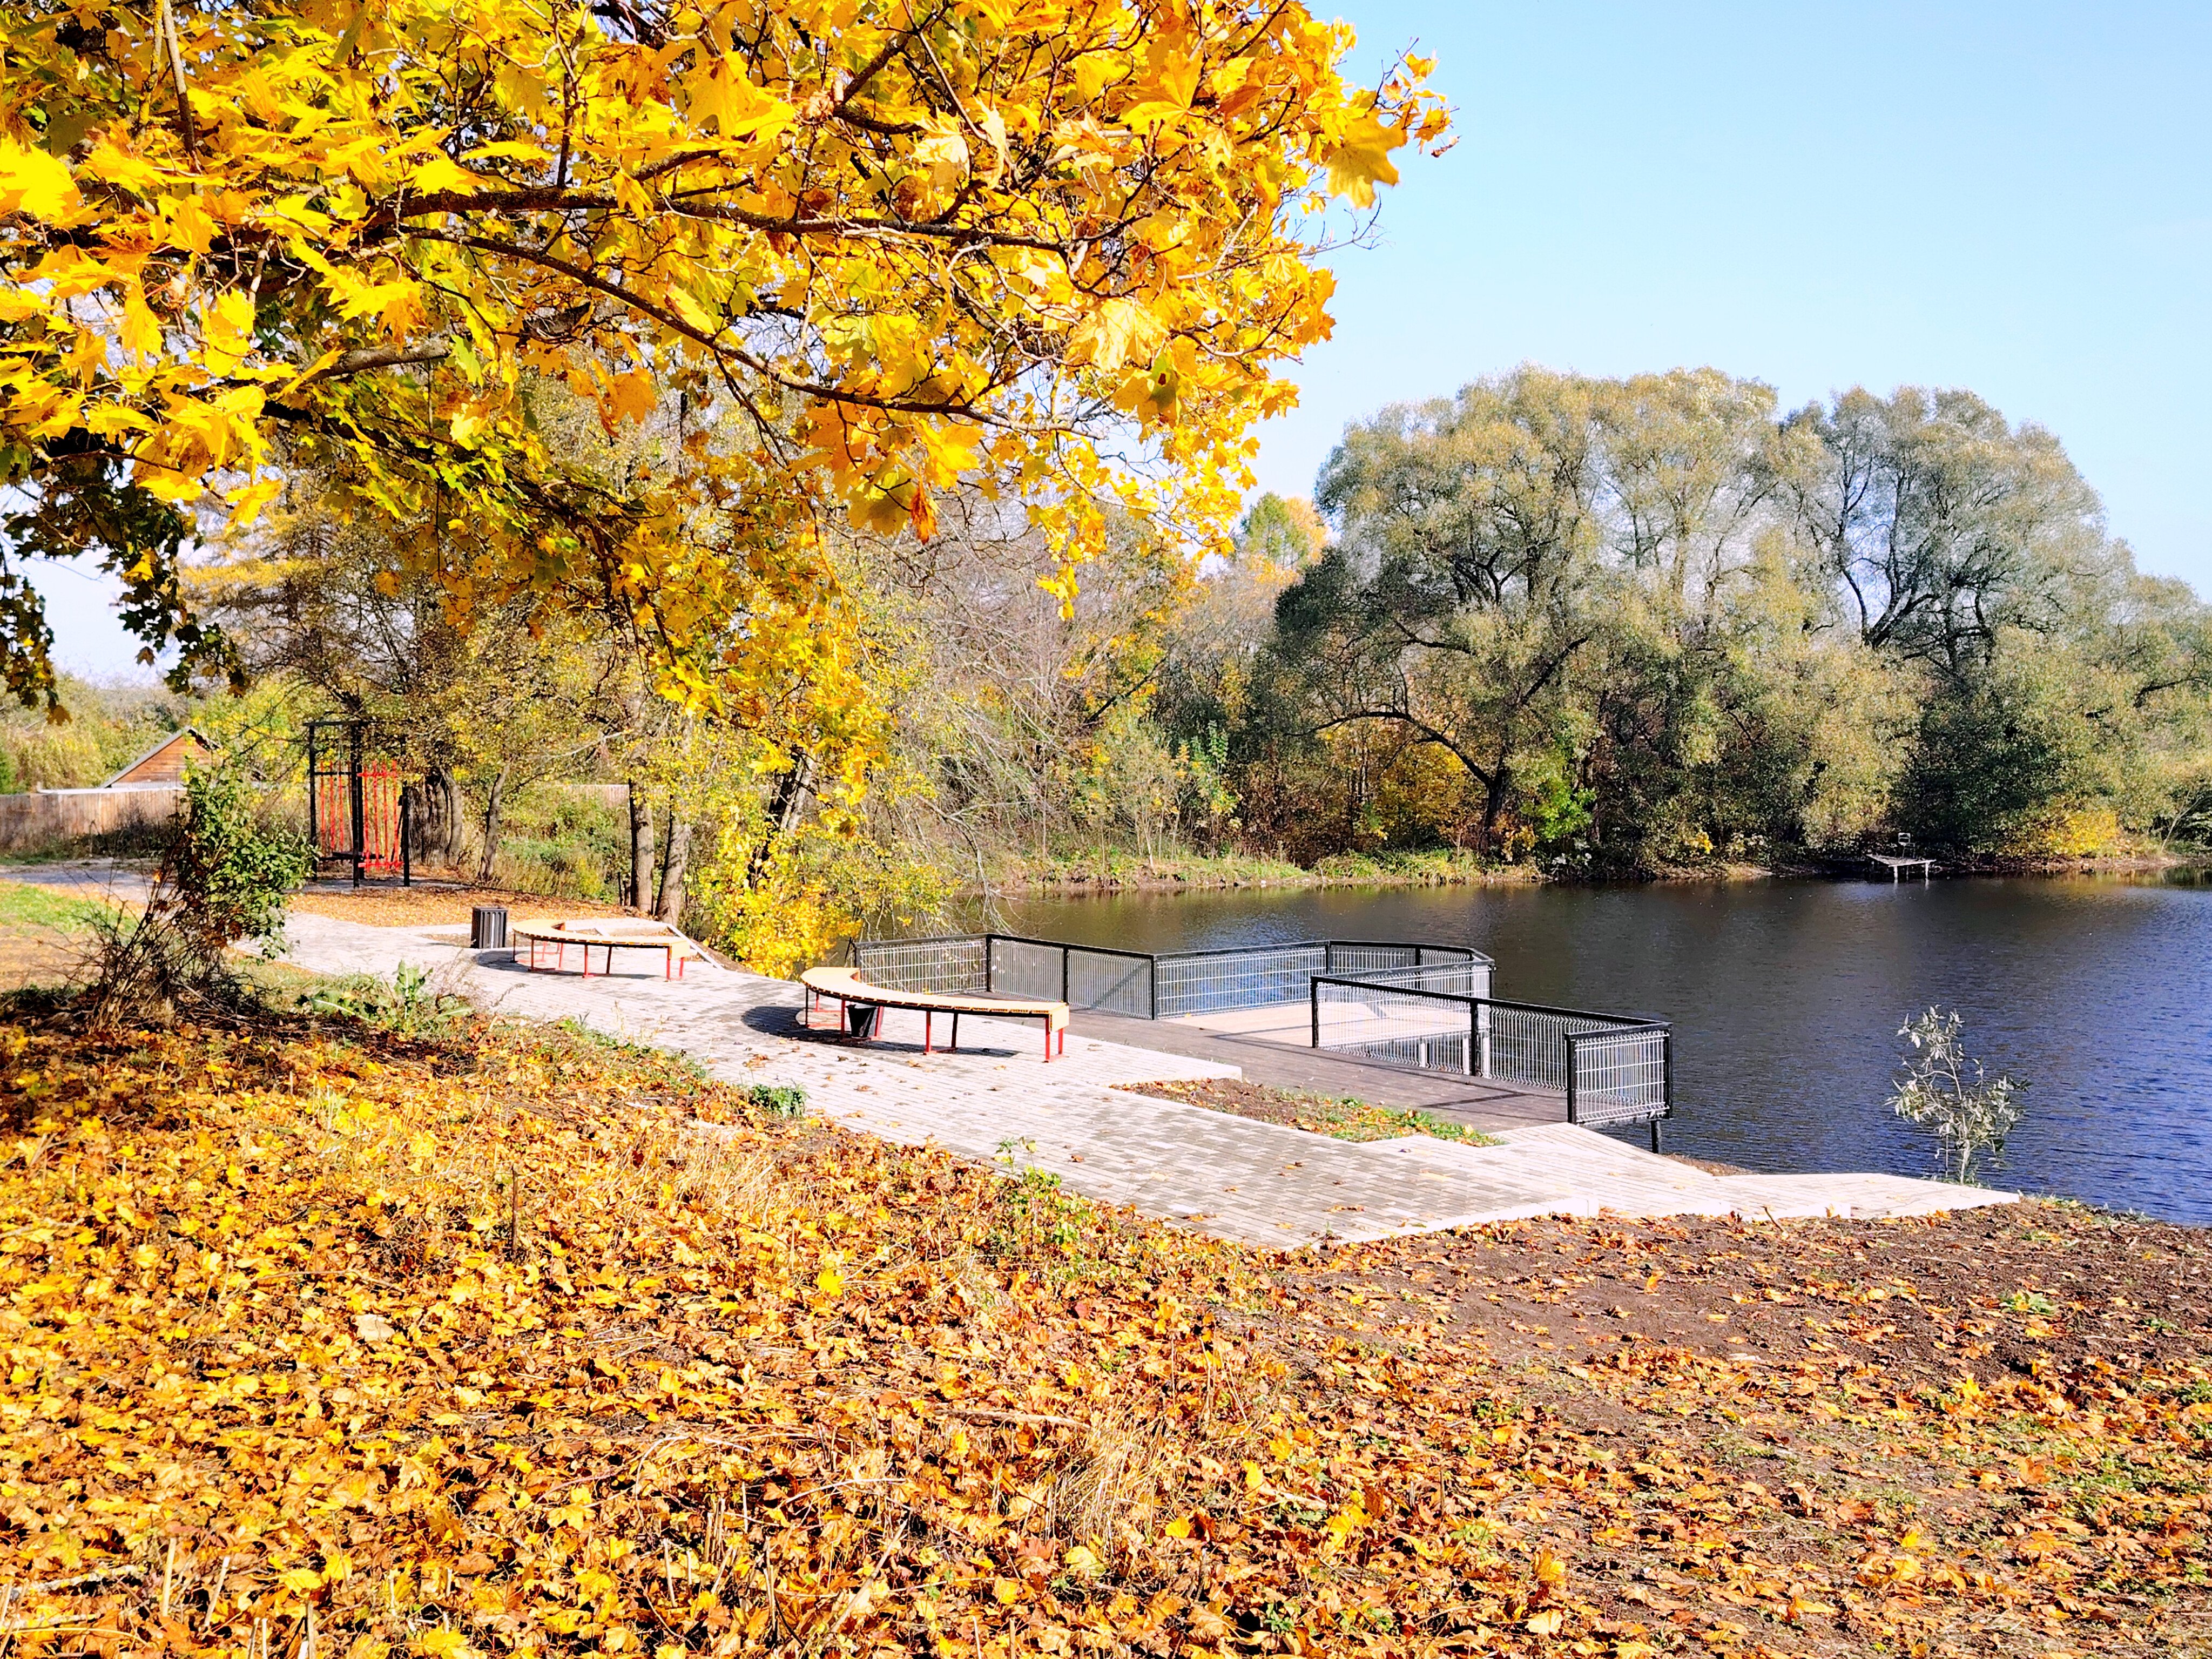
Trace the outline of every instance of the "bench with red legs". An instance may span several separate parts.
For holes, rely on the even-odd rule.
[[[873,1033],[874,1018],[856,1022],[851,1011],[897,1009],[925,1013],[925,1054],[933,1052],[933,1018],[939,1012],[949,1014],[952,1022],[950,1050],[957,1051],[959,1018],[963,1014],[992,1018],[1036,1018],[1043,1022],[1046,1061],[1064,1052],[1070,1009],[1065,1001],[973,993],[943,993],[902,990],[871,984],[851,968],[829,967],[807,969],[800,977],[808,996],[805,1019],[812,1029],[816,1010],[824,999],[840,1004],[840,1026],[858,1037]]]

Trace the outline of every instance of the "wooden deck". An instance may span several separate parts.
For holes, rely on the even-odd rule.
[[[1869,862],[1878,869],[1887,871],[1893,883],[1901,880],[1906,874],[1916,874],[1924,881],[1931,879],[1936,867],[1936,861],[1930,858],[1868,854]]]
[[[1153,1021],[1085,1009],[1074,1012],[1072,1027],[1075,1033],[1129,1046],[1240,1066],[1249,1082],[1359,1100],[1381,1106],[1425,1110],[1481,1131],[1565,1123],[1565,1096],[1518,1089],[1512,1085],[1371,1061],[1259,1036],[1207,1030],[1178,1020]],[[1297,1005],[1299,1021],[1305,1019],[1304,1005]]]

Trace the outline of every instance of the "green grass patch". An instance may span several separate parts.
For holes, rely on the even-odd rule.
[[[1336,1098],[1314,1096],[1304,1097],[1296,1126],[1348,1141],[1363,1142],[1396,1138],[1413,1133],[1469,1146],[1493,1146],[1498,1144],[1494,1138],[1418,1109],[1395,1109],[1378,1106],[1351,1097]]]
[[[67,933],[88,933],[96,920],[112,914],[116,907],[102,900],[79,897],[66,891],[35,884],[0,879],[0,927],[13,929],[49,929]]]

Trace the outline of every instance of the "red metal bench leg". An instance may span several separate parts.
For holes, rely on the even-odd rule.
[[[925,1010],[925,1056],[933,1052],[933,1012]]]

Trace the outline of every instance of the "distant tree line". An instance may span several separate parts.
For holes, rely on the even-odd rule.
[[[2202,843],[2212,828],[2212,612],[2185,583],[2142,574],[2057,439],[1962,391],[1853,392],[1788,413],[1768,386],[1705,369],[1607,380],[1524,368],[1353,425],[1321,472],[1313,506],[1266,497],[1246,519],[1238,566],[1199,572],[1178,592],[1146,560],[1085,568],[1083,594],[1067,616],[1018,580],[1018,565],[968,551],[971,526],[879,577],[916,616],[917,696],[902,704],[923,787],[898,797],[902,833],[926,833],[931,814],[974,840],[1276,848],[1306,863],[1337,853],[1437,847],[1597,875],[1833,856],[1899,842],[1956,858],[2062,857]]]
[[[1788,413],[1766,386],[1701,370],[1609,381],[1523,369],[1352,425],[1321,472],[1313,501],[1264,496],[1244,516],[1232,556],[1193,566],[1138,519],[1115,515],[1073,589],[1023,500],[979,486],[946,495],[933,536],[848,529],[833,544],[847,641],[831,669],[697,710],[674,702],[625,614],[491,592],[464,613],[407,556],[468,536],[453,520],[407,523],[351,512],[342,482],[297,465],[261,520],[191,574],[197,604],[223,628],[254,685],[244,698],[80,688],[73,723],[26,714],[0,723],[0,780],[94,782],[155,733],[190,717],[264,781],[297,783],[305,720],[336,713],[368,719],[417,792],[416,854],[425,866],[484,881],[616,899],[687,921],[771,967],[815,960],[855,926],[907,926],[963,886],[1195,854],[1322,860],[1449,856],[1593,877],[1821,860],[1909,845],[1949,859],[2054,859],[2212,844],[2212,611],[2185,584],[2141,574],[2057,440],[1962,392],[1851,392]],[[611,445],[550,390],[542,424],[616,475],[649,459],[647,438]],[[858,702],[816,702],[812,686],[864,685]],[[628,784],[627,806],[563,785]]]

